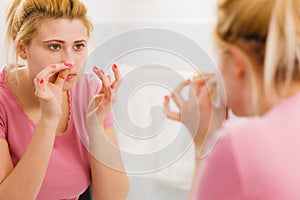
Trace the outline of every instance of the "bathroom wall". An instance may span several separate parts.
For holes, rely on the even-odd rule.
[[[168,94],[182,80],[190,78],[199,71],[215,71],[216,56],[212,39],[212,32],[216,16],[216,0],[109,0],[84,0],[89,12],[89,16],[94,24],[95,30],[91,40],[90,51],[86,72],[90,74],[93,63],[104,68],[115,61],[119,66],[126,84],[126,90],[131,96],[127,95],[128,99],[118,100],[116,108],[123,109],[131,117],[126,125],[134,124],[141,129],[149,124],[154,129],[161,129],[158,135],[148,140],[143,140],[138,137],[142,135],[152,134],[151,129],[147,129],[144,133],[135,132],[133,137],[124,134],[124,129],[129,127],[116,126],[116,131],[123,154],[125,167],[128,168],[131,185],[129,200],[163,200],[167,199],[178,200],[187,199],[194,171],[194,150],[192,145],[187,145],[191,139],[189,134],[180,123],[163,118],[164,122],[163,127],[151,113],[156,106],[162,110],[162,103],[164,95]],[[116,54],[111,61],[104,62],[101,56],[106,56],[98,53],[107,41],[112,41],[120,35],[129,31],[146,28],[152,28],[170,31],[183,36],[190,42],[196,44],[212,61],[202,66],[194,66],[180,55],[163,52],[156,49],[144,49],[118,57],[117,49],[107,54]],[[163,149],[173,142],[173,146],[169,154],[151,159],[150,163],[141,163],[137,160],[132,162],[130,155],[137,154],[146,154]],[[0,56],[0,65],[4,67],[5,63],[3,44],[4,38],[4,30],[5,8],[9,0],[0,0],[0,7]],[[140,164],[152,165],[158,168],[151,171],[134,170],[134,165],[142,165]],[[184,149],[180,155],[167,164],[163,162],[176,151],[177,147]],[[147,78],[147,85],[136,89],[136,85]],[[138,69],[141,69],[135,78],[130,78],[130,74]],[[126,108],[122,107],[122,100],[130,102]],[[118,47],[123,48],[125,43],[132,41],[121,41]],[[182,136],[182,140],[175,140],[178,133]],[[191,47],[190,54],[197,56],[199,52],[193,52]],[[161,37],[157,37],[152,40],[162,41]],[[152,80],[156,80],[156,84],[149,84]],[[156,111],[158,118],[162,111]],[[159,66],[167,67],[163,71]],[[178,41],[173,41],[175,48]],[[172,108],[176,109],[173,103]]]

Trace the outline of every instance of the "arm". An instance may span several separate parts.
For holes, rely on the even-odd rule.
[[[96,200],[121,200],[126,199],[129,189],[129,182],[123,164],[122,158],[119,150],[116,136],[113,127],[109,128],[104,128],[104,121],[106,117],[111,110],[115,91],[120,80],[120,72],[114,64],[113,69],[115,79],[114,83],[110,83],[110,78],[104,74],[102,70],[94,67],[94,71],[101,80],[102,82],[102,88],[89,106],[87,118],[87,127],[89,135],[91,157],[90,160],[92,176],[92,188],[93,194]]]
[[[0,145],[0,156],[1,170],[0,168],[1,173],[0,196],[1,199],[9,199],[13,200],[22,199],[35,199],[38,194],[44,178],[48,164],[49,159],[51,155],[52,148],[54,141],[56,129],[55,123],[50,123],[49,121],[41,120],[38,124],[27,148],[24,154],[14,169],[11,160],[7,143],[5,140],[1,140]]]
[[[0,172],[1,170],[0,179],[0,199],[9,199],[13,200],[24,199],[35,199],[38,194],[44,178],[47,168],[55,138],[56,133],[56,129],[58,125],[62,111],[61,108],[61,103],[62,89],[67,73],[65,66],[59,66],[55,69],[48,67],[41,71],[37,76],[35,80],[35,95],[39,98],[42,112],[41,117],[36,126],[36,128],[32,135],[31,139],[22,157],[14,169],[10,156],[8,144],[6,140],[1,140],[0,145]],[[58,72],[59,72],[59,76],[54,83],[48,82],[50,76]]]
[[[104,149],[99,146],[102,144],[96,144],[92,150],[92,153],[98,147],[100,151],[104,152],[106,154],[99,156],[95,155],[91,155],[90,160],[91,164],[92,184],[92,188],[93,194],[96,200],[121,200],[126,199],[129,189],[129,183],[128,178],[125,172],[124,173],[124,168],[121,157],[120,152],[116,149],[108,148],[110,149]],[[117,140],[113,128],[102,129],[109,143],[110,141],[114,146],[118,147]],[[93,138],[94,141],[100,141],[94,138]]]
[[[170,97],[168,96],[165,97],[164,106],[165,111],[168,118],[178,121],[180,121],[186,126],[190,133],[193,139],[195,147],[195,167],[194,178],[190,192],[189,198],[191,199],[194,192],[194,188],[196,183],[196,179],[198,171],[200,164],[200,152],[202,152],[203,144],[205,144],[211,137],[222,125],[225,118],[226,112],[225,106],[220,102],[219,107],[213,106],[211,98],[211,92],[215,86],[216,82],[214,78],[208,78],[201,78],[201,77],[191,82],[190,80],[180,83],[171,94],[171,98],[173,99],[175,104],[178,108],[180,112],[175,112],[170,109],[169,105],[170,101]],[[188,99],[186,100],[182,97],[181,92],[187,85],[190,89]]]

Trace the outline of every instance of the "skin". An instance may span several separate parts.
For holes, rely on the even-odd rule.
[[[44,19],[36,36],[34,36],[30,44],[26,45],[20,40],[17,45],[17,50],[21,58],[27,61],[27,66],[19,68],[17,71],[8,71],[7,76],[8,83],[18,100],[27,116],[36,124],[36,128],[33,134],[29,144],[23,156],[15,168],[13,167],[9,152],[7,141],[0,139],[0,197],[4,199],[35,199],[42,184],[48,164],[56,135],[64,132],[68,126],[69,107],[68,92],[74,85],[81,75],[82,67],[87,55],[87,44],[88,40],[87,29],[80,20],[74,19],[73,20],[61,18],[62,19]],[[92,156],[90,162],[91,168],[93,193],[95,199],[125,199],[129,189],[129,183],[126,174],[114,170],[104,165]],[[96,112],[100,129],[110,140],[113,144],[118,145],[113,128],[104,129],[103,125],[104,119],[110,111],[113,99],[114,90],[118,85],[121,77],[118,68],[113,67],[115,81],[111,82],[109,78],[103,73],[98,68],[94,67],[94,72],[102,82],[102,88],[95,101]],[[14,73],[20,73],[23,78],[15,85]],[[105,185],[113,185],[113,187],[105,187]],[[32,163],[39,163],[39,165],[32,165]],[[115,155],[121,159],[120,155]]]
[[[246,116],[251,115],[252,110],[250,101],[251,90],[249,78],[250,74],[246,67],[244,57],[240,52],[233,48],[229,53],[221,53],[218,68],[224,85],[226,101],[218,107],[212,106],[211,101],[210,91],[216,84],[215,77],[210,77],[206,79],[201,78],[191,81],[184,82],[179,85],[170,96],[165,96],[164,107],[165,111],[168,118],[181,122],[186,125],[193,137],[195,148],[195,173],[194,177],[197,177],[197,174],[200,163],[199,154],[206,139],[222,126],[223,122],[227,116],[227,108],[231,108],[234,113],[239,116]],[[200,118],[198,120],[198,128],[193,127],[191,122],[196,119],[190,116],[194,112],[195,108],[192,103],[193,98],[196,98],[197,104],[197,109],[200,114]],[[190,92],[196,94],[194,96],[190,94],[189,99],[185,101],[179,99],[183,99],[181,95],[182,89],[187,86],[190,87]],[[175,112],[170,109],[169,103],[172,98],[179,109],[179,112]],[[195,183],[195,179],[194,178],[192,190],[190,192],[190,198],[191,200]],[[213,118],[218,120],[212,121]]]
[[[212,129],[208,128],[211,122],[214,122],[210,119],[223,115],[217,115],[225,110],[219,107],[215,107],[211,105],[211,101],[209,91],[212,85],[209,80],[200,78],[195,80],[181,83],[173,92],[170,96],[166,96],[164,102],[164,107],[167,117],[174,120],[179,121],[186,125],[186,126],[194,137],[194,143],[196,152],[195,159],[196,166],[195,167],[195,173],[194,177],[197,177],[197,173],[200,165],[200,159],[198,158],[198,154],[201,150],[203,143],[205,142],[206,136],[211,134],[216,130],[221,127],[225,118],[220,118],[219,123],[213,124]],[[226,105],[221,105],[232,110],[235,115],[240,116],[254,116],[253,107],[251,101],[252,90],[251,85],[251,77],[257,75],[252,73],[247,66],[247,60],[244,54],[239,51],[237,47],[233,45],[229,51],[220,55],[220,61],[218,65],[218,69],[221,75],[225,90],[226,96]],[[258,111],[261,116],[280,101],[270,103],[263,95],[260,95],[260,106]],[[287,93],[288,94],[281,99],[291,96],[300,91],[300,85],[299,81],[293,81]],[[181,90],[187,86],[197,95],[195,96],[190,95],[189,100],[182,100]],[[191,125],[195,118],[189,118],[195,109],[197,109],[201,117],[198,119],[199,123],[197,130]],[[170,109],[169,103],[172,98],[179,109],[179,112],[175,112]],[[192,98],[196,98],[198,108],[191,106]],[[195,180],[194,178],[192,189],[190,192],[190,199],[192,199],[193,190],[195,186]]]

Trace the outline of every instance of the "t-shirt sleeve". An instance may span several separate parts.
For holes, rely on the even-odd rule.
[[[1,108],[0,109],[0,139],[4,139],[8,138],[6,136],[6,128],[3,112]]]
[[[217,143],[210,155],[203,160],[200,161],[200,166],[197,177],[196,182],[196,186],[195,190],[194,199],[201,200],[201,199],[210,200],[222,199],[223,200],[238,200],[243,198],[242,191],[240,176],[238,168],[238,162],[235,156],[235,150],[233,147],[231,139],[225,133],[221,139]]]

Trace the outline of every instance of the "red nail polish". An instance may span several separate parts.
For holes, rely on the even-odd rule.
[[[168,100],[170,98],[167,96],[165,96],[165,100]]]
[[[110,87],[112,89],[114,89],[113,83]]]
[[[116,64],[113,64],[113,66],[116,70],[118,68]]]
[[[68,63],[64,63],[64,65],[68,67],[72,67],[72,64]]]
[[[101,73],[104,74],[104,70],[102,69],[101,68]]]
[[[100,69],[96,66],[94,66],[94,69],[97,71]]]
[[[40,82],[40,84],[43,84],[44,83],[44,79],[41,79]]]
[[[50,66],[52,69],[56,69],[56,65],[52,65]]]

